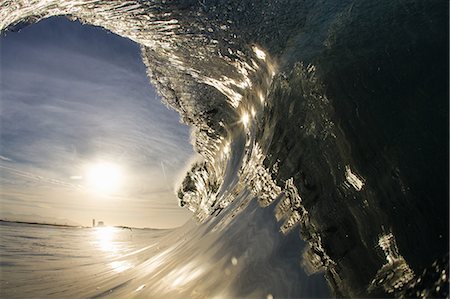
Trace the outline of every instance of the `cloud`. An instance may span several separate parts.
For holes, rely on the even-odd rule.
[[[10,162],[14,161],[11,159],[0,155],[0,160]]]

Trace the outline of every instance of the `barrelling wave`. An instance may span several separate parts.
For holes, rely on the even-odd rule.
[[[215,220],[213,230],[223,230],[244,214],[246,207],[256,201],[263,208],[273,206],[273,217],[280,222],[280,235],[290,235],[296,232],[307,245],[298,255],[299,263],[308,274],[323,272],[333,294],[338,297],[427,297],[430,293],[437,297],[448,297],[448,33],[448,1],[391,1],[387,3],[343,1],[216,1],[202,0],[164,1],[26,0],[0,1],[0,29],[4,33],[52,16],[64,15],[71,19],[98,26],[139,43],[148,76],[166,104],[180,114],[181,120],[193,128],[195,150],[204,158],[194,163],[176,190],[180,205],[191,210],[200,224]]]

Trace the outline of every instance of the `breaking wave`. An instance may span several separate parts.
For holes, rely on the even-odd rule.
[[[165,238],[166,249],[157,254],[149,249],[135,253],[141,262],[128,277],[122,276],[101,290],[89,289],[83,295],[102,296],[114,291],[119,296],[130,295],[155,296],[163,294],[175,297],[258,297],[275,294],[281,297],[328,296],[328,291],[312,288],[322,284],[321,275],[325,278],[333,295],[354,297],[408,295],[439,289],[436,294],[448,296],[445,279],[431,279],[427,285],[421,285],[420,273],[430,265],[448,274],[448,218],[448,93],[447,34],[448,3],[444,1],[393,1],[385,3],[342,1],[325,3],[314,1],[214,1],[202,0],[164,1],[23,0],[19,1],[0,1],[0,28],[3,32],[53,16],[60,15],[105,28],[140,44],[148,75],[167,105],[179,112],[183,122],[192,126],[195,137],[195,148],[204,160],[193,163],[177,191],[180,205],[192,211],[199,225],[190,224]],[[229,260],[236,270],[243,259],[249,264],[236,272],[230,271]],[[188,231],[188,239],[175,239],[181,231]],[[154,288],[134,288],[151,282]],[[171,281],[172,293],[165,286],[164,281]]]

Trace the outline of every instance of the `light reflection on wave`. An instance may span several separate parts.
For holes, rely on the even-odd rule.
[[[111,252],[115,253],[116,252],[120,249],[118,245],[114,240],[115,235],[118,231],[118,229],[114,227],[110,227],[106,226],[107,227],[98,227],[94,228],[93,232],[95,237],[95,245],[102,250],[106,252]]]

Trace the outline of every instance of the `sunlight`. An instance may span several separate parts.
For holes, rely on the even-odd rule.
[[[117,165],[112,163],[106,162],[100,162],[95,164],[89,165],[86,170],[86,177],[87,187],[92,190],[98,193],[110,195],[118,192],[123,182],[123,172],[121,168]]]
[[[108,252],[114,252],[118,250],[117,246],[115,246],[114,238],[116,233],[117,233],[118,229],[113,227],[96,227],[94,231],[96,242],[101,250]]]
[[[133,267],[134,266],[130,263],[126,261],[113,261],[115,262],[111,262],[110,265],[115,272],[120,273],[129,269]]]
[[[200,264],[196,265],[193,261],[183,266],[177,268],[170,272],[165,278],[165,282],[172,288],[182,288],[197,279],[205,272],[204,268]]]
[[[244,127],[247,127],[249,123],[250,119],[250,117],[248,113],[246,112],[244,112],[241,117],[241,122],[243,123]]]
[[[262,60],[266,60],[266,53],[262,50],[256,46],[253,46],[253,50],[257,57]]]
[[[226,156],[227,155],[230,153],[230,146],[228,142],[227,142],[223,148],[223,152]]]

